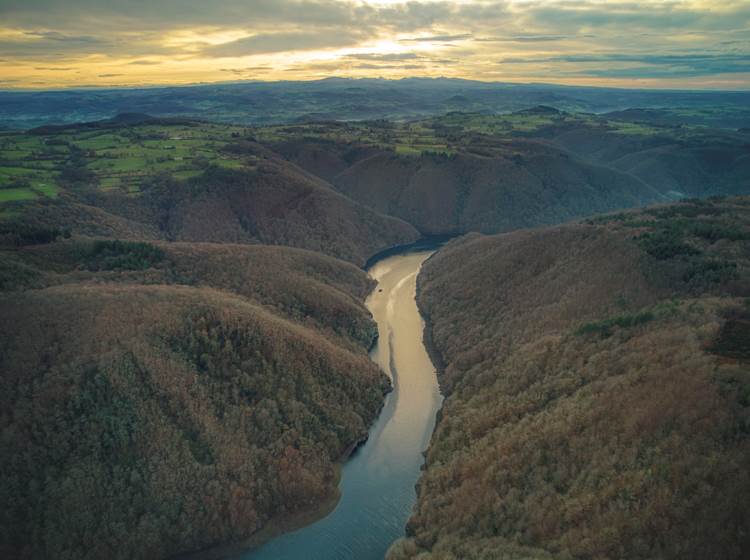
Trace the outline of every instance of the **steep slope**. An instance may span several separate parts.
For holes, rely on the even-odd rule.
[[[318,123],[258,130],[258,138],[291,161],[333,184],[344,193],[378,211],[401,217],[426,233],[468,232],[496,233],[529,226],[551,224],[592,213],[690,197],[747,194],[750,183],[750,139],[745,132],[684,125],[670,125],[614,120],[589,114],[563,112],[549,106],[538,106],[510,114],[456,113],[409,123],[370,122],[356,123]]]
[[[373,324],[360,304],[373,286],[370,280],[358,267],[306,250],[258,245],[245,245],[163,242],[145,245],[157,249],[159,257],[142,270],[139,262],[130,266],[124,259],[142,244],[74,239],[69,241],[29,246],[4,254],[0,264],[7,275],[0,274],[0,288],[10,290],[85,282],[172,284],[200,287],[208,287],[231,292],[268,307],[275,313],[315,327],[323,334],[332,334],[347,338],[362,346],[369,347],[375,334]],[[12,267],[28,272],[13,279]],[[121,261],[121,265],[111,262],[113,256]]]
[[[9,212],[11,219],[0,221],[4,230],[35,228],[40,229],[58,229],[84,236],[97,237],[107,237],[125,239],[152,240],[163,239],[163,234],[152,216],[147,217],[133,212],[124,212],[121,204],[118,213],[110,212],[95,203],[64,193],[53,199],[42,199],[29,203],[11,205]]]
[[[371,282],[353,265],[307,251],[275,247],[137,243],[71,240],[2,252],[0,256],[0,284],[8,291],[0,294],[1,450],[3,509],[0,534],[0,556],[12,558],[146,558],[165,557],[245,539],[276,520],[319,509],[336,498],[337,464],[361,439],[380,408],[389,381],[366,356],[376,330],[362,302]]]
[[[314,250],[362,265],[369,256],[389,246],[411,242],[419,236],[415,229],[401,220],[374,212],[337,192],[329,183],[308,173],[251,140],[246,129],[192,121],[126,115],[110,121],[41,129],[25,134],[5,135],[0,142],[0,190],[9,188],[11,198],[0,197],[0,223],[9,215],[17,222],[40,227],[68,229],[75,234],[149,240],[156,239],[224,243],[256,243],[293,246]]]
[[[474,231],[493,233],[536,225],[557,223],[592,213],[644,204],[661,198],[659,193],[639,180],[614,170],[584,162],[554,147],[526,140],[517,140],[512,143],[474,144],[451,155],[430,153],[413,156],[401,156],[388,152],[311,142],[305,149],[287,143],[276,148],[297,163],[329,180],[344,194],[380,212],[398,217],[412,224],[423,233],[434,234]]]
[[[160,221],[168,238],[183,241],[240,242],[256,242],[300,247],[317,251],[362,265],[370,255],[386,247],[415,240],[418,236],[414,228],[400,220],[378,214],[336,192],[322,181],[306,174],[277,158],[268,158],[251,171],[237,171],[214,169],[191,181],[186,191],[175,190],[172,184],[145,190],[145,201],[156,200],[163,212]]]
[[[426,457],[426,469],[418,488],[418,506],[406,529],[409,538],[392,547],[389,559],[412,558],[745,558],[750,550],[750,509],[745,498],[750,492],[749,390],[750,311],[746,299],[750,294],[750,200],[696,202],[606,217],[586,223],[487,237],[471,235],[450,244],[428,261],[420,277],[418,301],[428,321],[427,339],[443,368],[442,383],[447,397]]]
[[[610,130],[573,127],[549,134],[554,144],[592,161],[612,167],[636,177],[663,193],[678,197],[688,197],[730,194],[745,194],[750,182],[750,137],[737,133],[707,131],[691,134],[683,132],[679,126],[663,126],[655,128],[649,127],[642,133],[617,134]]]

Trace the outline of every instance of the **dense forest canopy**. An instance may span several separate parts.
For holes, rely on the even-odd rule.
[[[448,113],[432,109],[409,120],[270,120],[277,124],[225,124],[132,112],[99,121],[0,133],[0,346],[3,502],[0,554],[10,557],[119,558],[166,557],[244,540],[298,515],[325,512],[337,499],[337,467],[374,421],[391,383],[366,356],[378,332],[362,302],[375,284],[360,267],[386,248],[410,244],[422,236],[458,237],[429,261],[419,279],[419,304],[428,323],[426,334],[447,398],[430,448],[407,538],[394,546],[390,557],[459,558],[529,557],[740,558],[747,549],[747,479],[748,201],[723,195],[747,194],[750,184],[749,129],[727,126],[727,107],[713,99],[713,109],[637,109],[602,115],[582,112],[571,102],[524,106],[503,114],[479,106],[480,89],[469,105]],[[625,209],[661,203],[644,211]]]
[[[523,227],[554,224],[594,213],[689,197],[744,193],[750,183],[749,137],[747,130],[724,130],[643,118],[640,114],[608,116],[564,112],[541,105],[506,115],[455,113],[403,123],[384,121],[311,123],[253,128],[126,114],[110,120],[0,134],[0,229],[34,226],[90,236],[198,242],[289,245],[318,251],[362,265],[369,256],[389,246],[411,242],[422,235],[509,231]]]
[[[279,247],[79,240],[61,238],[58,242],[28,245],[4,254],[0,261],[2,372],[2,426],[3,516],[0,549],[4,557],[108,558],[145,558],[164,557],[244,539],[274,520],[326,503],[336,496],[336,465],[365,434],[380,407],[390,381],[366,357],[377,331],[362,302],[372,283],[357,267],[316,253]]]
[[[428,321],[427,339],[443,368],[441,382],[447,397],[426,458],[426,469],[418,488],[418,506],[407,528],[408,539],[395,544],[388,558],[745,558],[750,547],[748,496],[750,492],[750,355],[750,199],[699,200],[589,219],[580,223],[489,237],[471,235],[451,243],[428,262],[420,278],[419,303]]]

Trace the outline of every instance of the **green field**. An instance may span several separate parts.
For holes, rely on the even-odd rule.
[[[0,202],[6,202],[32,199],[37,198],[38,195],[30,189],[26,188],[11,188],[0,190]]]
[[[223,149],[244,139],[253,140],[272,146],[288,142],[328,141],[343,145],[362,146],[391,151],[397,156],[408,158],[426,155],[451,156],[466,150],[509,155],[508,147],[513,138],[540,137],[575,128],[594,128],[621,135],[642,136],[665,134],[677,137],[686,137],[700,132],[700,127],[671,127],[608,119],[592,115],[563,113],[545,107],[508,114],[453,113],[409,122],[372,121],[340,122],[333,121],[260,127],[256,128],[196,122],[145,124],[98,128],[72,127],[43,134],[27,133],[0,133],[0,204],[21,203],[47,197],[56,197],[62,190],[97,189],[104,191],[120,191],[131,196],[138,196],[144,183],[156,175],[168,175],[178,181],[185,181],[198,176],[211,166],[233,169],[254,168],[257,157]]]
[[[456,148],[436,134],[428,121],[394,125],[387,123],[332,123],[292,126],[280,126],[252,129],[242,127],[201,123],[176,125],[146,125],[94,130],[71,129],[44,135],[29,133],[7,133],[0,136],[0,203],[34,200],[43,197],[56,197],[60,191],[81,188],[95,188],[104,191],[120,191],[137,196],[143,182],[154,175],[167,174],[179,182],[198,176],[208,167],[215,166],[231,169],[241,169],[255,165],[255,157],[229,154],[222,149],[239,138],[251,136],[263,142],[279,142],[291,139],[310,138],[359,143],[392,150],[399,155],[416,156],[426,152],[453,154]],[[74,181],[70,179],[70,169],[75,169]]]
[[[649,136],[659,134],[686,136],[695,133],[695,127],[669,128],[654,125],[607,120],[594,115],[565,113],[542,109],[500,115],[468,113],[449,113],[445,115],[412,122],[327,122],[265,127],[253,130],[253,134],[259,141],[271,144],[303,140],[320,140],[363,145],[389,150],[400,156],[418,156],[430,153],[451,155],[470,146],[493,150],[503,148],[503,142],[522,137],[536,137],[548,131],[577,127],[594,127],[606,130],[614,134]]]
[[[0,135],[0,203],[35,200],[41,197],[56,197],[61,190],[81,188],[96,188],[107,191],[119,189],[128,194],[139,193],[142,181],[153,175],[167,173],[177,180],[185,180],[199,175],[209,166],[238,169],[251,164],[242,158],[224,153],[221,149],[232,140],[247,134],[247,129],[233,126],[195,123],[179,125],[147,125],[93,130],[70,129],[44,135],[31,133],[5,133]],[[74,169],[79,180],[71,180],[70,169]]]

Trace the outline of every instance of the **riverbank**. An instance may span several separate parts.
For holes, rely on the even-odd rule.
[[[438,383],[440,385],[441,393],[445,396],[445,389],[442,383],[443,374],[447,364],[441,353],[434,342],[433,335],[433,324],[429,316],[420,304],[420,286],[417,282],[416,303],[424,322],[424,327],[422,337],[422,341],[428,355],[436,370]]]
[[[270,520],[259,530],[245,540],[219,545],[202,551],[198,551],[174,557],[173,560],[220,560],[226,558],[236,557],[246,552],[254,550],[273,539],[286,533],[294,531],[320,520],[331,513],[337,506],[341,497],[339,486],[343,462],[335,465],[335,483],[334,492],[322,502],[312,507],[303,509],[293,513],[275,517]],[[354,445],[350,454],[358,447]]]
[[[393,246],[376,253],[370,257],[362,268],[368,272],[374,265],[383,260],[390,257],[423,251],[435,251],[451,240],[462,234],[445,234],[443,235],[431,235],[425,236],[411,243]]]
[[[257,549],[273,539],[287,533],[293,532],[321,520],[335,510],[341,498],[340,484],[343,466],[369,440],[369,432],[365,432],[348,446],[342,454],[338,462],[334,465],[333,492],[321,502],[295,512],[289,513],[272,518],[260,529],[244,540],[219,545],[202,550],[175,556],[172,560],[217,560],[239,556]],[[394,390],[391,384],[384,394],[384,399]],[[382,406],[373,424],[374,425],[382,412]]]
[[[423,263],[433,251],[414,252],[414,245],[398,248],[400,255],[379,258],[369,271],[377,285],[365,302],[378,326],[379,340],[369,357],[383,369],[391,374],[394,390],[386,399],[384,408],[370,431],[369,438],[342,467],[339,503],[326,517],[300,529],[281,535],[242,556],[247,560],[295,560],[302,558],[313,560],[381,560],[392,543],[402,536],[416,499],[415,485],[420,476],[424,450],[432,434],[436,413],[442,401],[433,365],[422,342],[424,323],[415,302],[417,276]]]
[[[261,529],[247,539],[182,557],[188,560],[214,560],[228,556],[256,560],[283,560],[303,557],[313,559],[346,558],[381,559],[392,542],[402,536],[416,497],[414,488],[419,478],[424,451],[431,436],[441,397],[431,356],[423,341],[425,324],[416,303],[417,279],[421,267],[435,249],[419,251],[424,246],[442,245],[445,241],[432,238],[388,250],[398,254],[372,256],[368,270],[376,284],[365,302],[377,325],[378,335],[370,351],[370,358],[392,377],[392,395],[386,395],[383,407],[369,431],[346,449],[336,467],[336,490],[327,498],[313,507],[272,519]],[[322,544],[328,538],[331,542],[330,546]]]

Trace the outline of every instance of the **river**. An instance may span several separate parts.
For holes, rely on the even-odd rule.
[[[434,251],[421,251],[387,257],[371,266],[369,273],[379,283],[365,302],[378,325],[379,340],[370,356],[393,379],[394,391],[388,395],[382,412],[370,431],[370,438],[343,467],[340,485],[341,499],[336,507],[329,515],[310,525],[275,538],[262,546],[241,556],[245,560],[381,560],[392,542],[404,535],[404,528],[416,499],[415,487],[423,460],[422,452],[427,446],[434,427],[436,413],[442,402],[435,370],[422,341],[424,324],[416,305],[416,278],[423,263]]]

